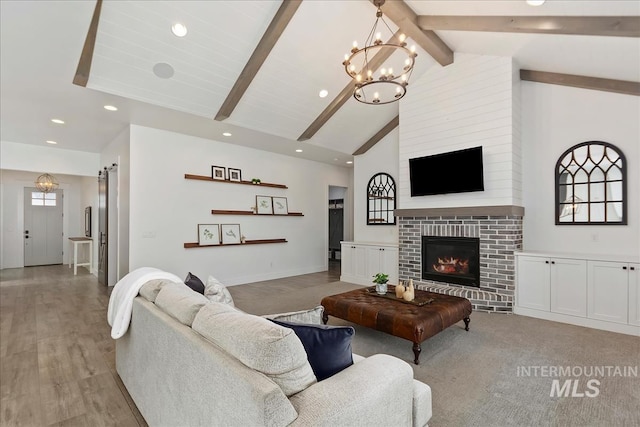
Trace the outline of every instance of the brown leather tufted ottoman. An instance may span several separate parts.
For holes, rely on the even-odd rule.
[[[324,309],[323,322],[327,323],[329,315],[412,341],[415,358],[414,363],[419,365],[419,357],[421,350],[421,342],[435,335],[450,326],[462,320],[465,324],[465,331],[469,330],[470,316],[472,309],[470,301],[464,298],[423,291],[415,290],[416,301],[432,298],[433,302],[420,306],[410,304],[373,295],[365,288],[325,297],[320,301]]]

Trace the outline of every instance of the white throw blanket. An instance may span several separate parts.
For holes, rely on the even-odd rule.
[[[112,328],[111,335],[113,339],[117,339],[123,336],[127,332],[131,318],[133,301],[138,294],[140,289],[146,282],[156,279],[166,279],[182,284],[182,280],[173,274],[155,268],[147,267],[141,267],[129,273],[116,283],[110,297],[108,308],[108,323]]]

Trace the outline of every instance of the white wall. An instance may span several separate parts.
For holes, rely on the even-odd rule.
[[[24,266],[24,187],[34,187],[34,182],[41,172],[34,172],[16,171],[0,169],[0,179],[2,186],[0,202],[2,239],[1,243],[0,268],[19,268]],[[68,237],[84,236],[84,208],[81,203],[82,197],[83,181],[82,177],[59,174],[55,174],[63,193],[63,235],[63,263],[68,263],[69,257],[73,253],[69,250]]]
[[[130,235],[129,231],[130,223],[130,129],[128,126],[102,150],[100,157],[100,169],[111,166],[115,163],[117,167],[117,182],[110,181],[111,191],[115,185],[117,193],[117,230],[109,229],[110,257],[109,265],[110,273],[114,273],[113,268],[115,268],[115,278],[119,280],[129,272],[130,244]],[[94,240],[94,250],[97,254],[98,242],[98,231]],[[145,155],[150,158],[155,157],[155,152],[151,150]],[[118,254],[114,263],[113,250]],[[98,208],[96,203],[96,223],[98,219],[97,212]],[[113,218],[110,218],[110,224],[113,224]],[[96,184],[96,195],[98,193]]]
[[[137,126],[131,126],[130,229],[130,269],[147,266],[162,268],[183,277],[190,271],[205,280],[211,274],[227,284],[238,284],[326,270],[327,266],[328,234],[328,190],[330,185],[348,187],[351,173],[348,169],[180,134]],[[229,224],[240,224],[242,233],[248,239],[286,238],[289,243],[277,244],[215,247],[183,249],[184,242],[197,242],[197,227],[198,223]],[[304,217],[245,216],[211,215],[211,209],[247,210],[255,204],[255,195],[288,197],[289,211],[303,211]],[[184,179],[184,174],[211,175],[211,164],[242,169],[242,179],[259,178],[263,181],[288,185],[288,189],[237,185]]]
[[[329,200],[333,200],[344,199],[346,196],[346,192],[347,188],[345,187],[340,187],[330,186],[329,191]]]
[[[16,143],[5,141],[0,141],[0,169],[29,171],[43,173],[75,175],[86,176],[95,176],[99,167],[99,154],[68,150],[55,147]]]
[[[398,158],[398,146],[399,130],[396,128],[365,153],[354,157],[354,240],[360,242],[398,243],[398,225],[367,225],[367,186],[372,176],[381,172],[387,173],[394,178],[396,185],[396,195],[399,183],[398,178],[399,165]]]
[[[536,250],[593,254],[607,253],[639,256],[640,250],[640,170],[640,97],[552,85],[522,82],[522,100],[524,203],[525,208],[524,225],[524,250]],[[555,226],[554,170],[556,161],[564,151],[579,143],[594,140],[609,142],[618,147],[627,158],[627,203],[628,225],[624,226],[561,226]]]
[[[514,102],[514,90],[518,91],[518,81],[514,81],[514,68],[512,58],[465,54],[456,54],[454,63],[446,67],[432,67],[418,80],[412,84],[406,95],[400,102],[399,163],[399,209],[473,206],[522,205],[521,185],[520,146],[518,117],[514,117],[514,103],[518,102],[517,94]],[[477,146],[483,146],[484,174],[485,191],[478,192],[416,197],[410,197],[409,159],[468,148]]]

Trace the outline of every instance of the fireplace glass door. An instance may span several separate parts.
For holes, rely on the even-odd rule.
[[[428,280],[476,287],[480,287],[479,260],[479,238],[454,237],[422,236],[422,278]]]

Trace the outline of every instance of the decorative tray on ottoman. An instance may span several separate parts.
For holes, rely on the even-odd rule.
[[[387,293],[383,294],[378,294],[376,291],[375,286],[366,288],[366,292],[370,295],[388,299],[407,304],[418,306],[423,306],[430,303],[434,301],[434,298],[417,297],[411,301],[406,301],[401,298],[397,298],[395,294],[395,285],[388,285],[388,289]]]

